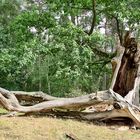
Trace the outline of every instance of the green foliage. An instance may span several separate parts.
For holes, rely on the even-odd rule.
[[[14,39],[18,44],[18,42],[20,43],[24,41],[26,42],[32,38],[33,38],[33,34],[30,30],[31,27],[33,27],[37,30],[38,34],[42,32],[44,30],[48,28],[50,28],[54,26],[55,25],[55,21],[52,15],[47,12],[43,12],[39,13],[40,12],[34,10],[32,11],[26,11],[21,14],[15,18],[15,19],[10,25],[10,31],[13,35]]]
[[[113,54],[103,55],[100,50],[104,50],[107,53],[114,49],[114,45],[115,43],[113,35],[109,35],[101,34],[98,27],[103,19],[107,19],[109,24],[111,22],[113,17],[117,17],[121,31],[123,33],[125,26],[133,27],[133,29],[139,30],[138,26],[133,26],[139,23],[139,0],[122,0],[118,1],[110,0],[100,0],[96,1],[96,25],[93,33],[89,36],[87,33],[91,25],[92,16],[92,0],[79,0],[75,1],[57,0],[53,1],[51,0],[36,2],[26,0],[24,1],[10,0],[12,1],[4,0],[0,5],[1,10],[0,25],[0,86],[8,88],[12,90],[26,90],[30,91],[37,90],[41,90],[56,96],[75,96],[81,94],[89,93],[100,89],[104,89],[109,85],[111,72],[111,66],[108,64]],[[118,33],[116,29],[115,25],[109,25],[108,29],[111,33],[113,27],[115,29],[114,33]],[[24,11],[19,7],[24,6]],[[106,74],[107,76],[105,81]]]
[[[86,44],[83,46],[80,45],[79,39],[84,40],[91,40],[91,43],[94,45],[99,43],[99,38],[98,40],[96,39],[100,37],[99,36],[99,34],[91,36],[92,41],[88,35],[79,28],[77,28],[72,24],[68,24],[63,27],[58,25],[50,30],[50,35],[52,35],[52,38],[49,43],[43,43],[39,49],[39,55],[37,58],[36,62],[32,67],[30,70],[30,75],[29,77],[32,82],[33,86],[37,85],[38,84],[37,88],[40,86],[39,83],[41,84],[41,89],[49,93],[61,96],[67,95],[67,94],[72,92],[74,90],[72,89],[83,90],[80,92],[90,92],[97,89],[98,83],[95,82],[98,80],[98,76],[102,73],[101,70],[98,73],[98,69],[101,69],[103,67],[104,63],[101,62],[98,66],[94,65],[93,64],[94,61],[97,61],[95,55],[90,47]],[[31,86],[31,82],[30,80],[29,85]],[[101,36],[100,40],[102,40]]]
[[[1,8],[0,12],[0,16],[1,14],[0,19],[0,25],[3,26],[8,24],[10,19],[11,21],[15,15],[16,16],[18,14],[19,6],[19,2],[16,0],[9,0],[11,1],[7,0],[2,0],[0,4],[0,10]]]

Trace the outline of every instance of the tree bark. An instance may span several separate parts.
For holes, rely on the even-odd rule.
[[[88,120],[104,120],[116,117],[127,117],[133,120],[133,121],[137,127],[140,127],[140,119],[139,108],[134,105],[127,102],[123,97],[116,93],[111,89],[108,91],[102,91],[95,93],[78,97],[72,98],[57,98],[46,95],[46,100],[49,100],[30,106],[24,106],[20,105],[15,95],[11,92],[2,88],[0,88],[0,102],[2,106],[6,109],[10,111],[14,111],[24,113],[38,113],[36,112],[42,113],[46,112],[48,114],[53,114],[65,116],[69,116],[81,119]],[[109,107],[110,105],[112,106],[109,110],[108,106],[106,109],[102,110],[96,108],[97,105],[102,105],[103,107],[106,103]]]
[[[118,52],[117,57],[115,57],[112,61],[112,65],[114,73],[112,81],[111,86],[112,89],[123,97],[127,99],[129,102],[134,104],[138,106],[139,104],[139,84],[140,80],[139,76],[140,70],[139,60],[140,62],[140,51],[136,41],[135,38],[131,38],[130,34],[131,33],[127,32],[124,39],[123,47],[120,45],[119,44],[117,50]]]
[[[92,17],[93,15],[91,27],[89,32],[88,35],[91,35],[94,29],[96,22],[96,0],[92,0],[92,15],[93,13]]]

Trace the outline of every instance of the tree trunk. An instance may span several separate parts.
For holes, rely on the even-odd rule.
[[[139,80],[140,82],[139,73],[140,66],[139,63],[140,51],[138,47],[137,43],[135,40],[135,38],[131,38],[129,32],[127,32],[124,39],[123,48],[120,44],[118,47],[118,56],[113,59],[112,62],[112,66],[114,70],[114,75],[112,80],[111,89],[112,89],[126,99],[127,101],[136,105],[139,106]]]

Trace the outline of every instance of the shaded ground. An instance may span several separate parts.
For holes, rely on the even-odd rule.
[[[105,126],[99,126],[95,125],[92,123],[88,124],[85,122],[81,122],[74,120],[65,120],[47,117],[41,117],[37,118],[33,117],[14,117],[10,118],[2,117],[0,120],[0,140],[70,140],[68,137],[67,139],[65,134],[72,134],[80,140],[140,140],[140,131],[133,131],[129,130],[125,131],[112,130],[108,128]]]

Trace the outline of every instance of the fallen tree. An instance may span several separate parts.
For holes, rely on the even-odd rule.
[[[35,112],[50,114],[54,114],[60,116],[66,116],[78,118],[86,120],[106,120],[112,118],[130,118],[134,122],[137,127],[140,127],[140,120],[139,97],[139,85],[140,79],[139,75],[140,67],[139,63],[140,61],[140,52],[139,47],[137,43],[134,38],[130,37],[130,33],[129,32],[125,35],[123,47],[118,42],[117,49],[117,54],[115,58],[113,58],[112,63],[113,73],[111,85],[109,90],[96,92],[91,94],[73,98],[61,98],[53,97],[42,92],[33,92],[13,91],[9,91],[0,87],[0,104],[6,109],[12,112],[20,112],[28,114],[29,113],[37,113]]]

